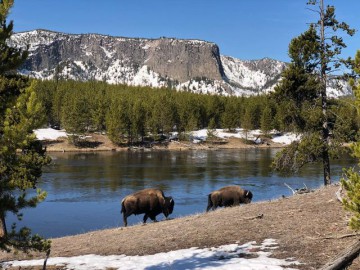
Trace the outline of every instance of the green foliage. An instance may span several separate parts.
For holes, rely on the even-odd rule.
[[[222,127],[227,129],[231,131],[235,128],[240,126],[240,116],[241,108],[239,102],[238,103],[236,99],[232,99],[230,98],[225,101],[224,107],[224,111],[221,116],[221,123]],[[210,118],[212,119],[213,128],[217,127],[216,126],[216,122],[214,118]]]
[[[323,145],[321,140],[319,134],[313,133],[308,134],[303,134],[300,141],[296,141],[292,143],[281,151],[277,153],[277,155],[273,163],[273,168],[284,173],[291,173],[296,172],[305,165],[309,163],[315,162],[321,159],[322,155]]]
[[[341,184],[347,192],[347,198],[343,198],[343,204],[345,209],[353,213],[353,215],[350,220],[349,226],[355,230],[359,230],[360,228],[360,176],[358,172],[353,169],[355,168],[350,168],[345,171],[345,177],[341,179]],[[360,152],[360,148],[358,144],[357,146],[353,147],[353,151],[357,153],[357,156]]]
[[[108,135],[111,141],[117,144],[121,144],[126,142],[126,136],[131,140],[131,125],[129,109],[129,105],[125,98],[117,98],[113,99],[110,105],[109,112],[106,118],[106,123]]]
[[[319,105],[315,111],[312,103],[304,100],[298,109],[289,98],[282,102],[264,95],[251,97],[228,97],[209,95],[202,95],[185,92],[178,92],[167,89],[155,89],[147,87],[137,87],[121,85],[112,85],[101,82],[84,82],[56,80],[52,81],[38,81],[36,85],[36,92],[42,103],[45,104],[47,120],[50,125],[56,125],[69,131],[80,135],[84,135],[89,132],[106,132],[111,140],[117,144],[140,143],[145,135],[155,139],[162,134],[166,135],[173,131],[178,131],[181,138],[182,133],[198,129],[206,128],[210,129],[223,128],[231,131],[237,128],[243,128],[247,130],[261,128],[266,132],[275,128],[281,131],[294,131],[297,122],[293,119],[297,114],[288,113],[294,110],[298,110],[299,118],[309,120],[303,123],[301,130],[308,131],[319,123],[318,119]],[[351,118],[354,114],[352,100],[345,100],[337,102],[332,101],[333,111],[332,117],[336,120],[341,119],[345,120],[344,125],[352,136],[348,136],[348,139],[354,138],[354,134],[358,126],[357,118]]]
[[[315,59],[318,55],[318,47],[317,36],[314,28],[310,27],[308,31],[298,37],[293,39],[289,46],[289,56],[291,57],[292,61],[288,67],[283,73],[281,82],[275,87],[275,92],[271,94],[271,98],[279,105],[280,109],[277,119],[280,126],[289,131],[300,132],[306,131],[308,115],[304,115],[304,112],[312,112],[315,107],[319,94],[320,81],[319,80],[314,73],[315,65],[314,66]]]
[[[350,227],[355,230],[360,230],[360,177],[359,172],[352,168],[349,169],[345,170],[345,176],[341,180],[341,184],[347,192],[347,197],[343,199],[344,208],[353,213],[353,215],[350,221]],[[356,102],[358,110],[358,114],[360,114],[360,85],[353,82],[353,88],[356,98]],[[356,141],[351,147],[353,154],[353,156],[360,160],[360,141]],[[360,74],[360,70],[358,69],[360,61],[360,51],[358,51],[355,58],[355,62],[356,64],[354,70],[357,74]]]
[[[25,251],[32,249],[42,251],[50,249],[50,242],[37,235],[32,235],[29,228],[21,228],[18,232],[14,223],[10,232],[6,226],[6,217],[8,213],[13,213],[20,219],[22,215],[21,210],[27,207],[34,207],[46,198],[46,192],[37,189],[37,194],[29,198],[27,194],[27,189],[35,189],[42,172],[42,167],[50,162],[50,158],[45,155],[45,150],[33,133],[33,129],[39,127],[43,122],[44,109],[36,93],[37,81],[30,82],[25,78],[14,75],[14,71],[25,59],[27,52],[8,47],[7,42],[11,35],[13,24],[6,25],[6,18],[13,4],[11,0],[1,0],[0,5],[0,97],[1,102],[0,107],[0,249],[9,251],[13,248]]]
[[[315,69],[317,65],[320,50],[319,37],[314,26],[315,25],[310,25],[309,29],[299,36],[295,38],[291,41],[291,45],[289,47],[289,55],[292,60],[292,63],[297,67],[299,67],[307,73],[312,73]],[[301,93],[295,93],[297,94],[304,95]],[[308,92],[306,88],[306,92]]]
[[[303,134],[300,142],[294,143],[279,153],[274,162],[274,167],[279,170],[290,171],[296,171],[307,163],[322,161],[324,169],[324,185],[331,184],[330,173],[330,159],[337,150],[342,141],[350,139],[353,135],[354,122],[348,117],[341,118],[337,113],[342,105],[335,102],[329,102],[327,95],[328,74],[342,65],[348,66],[350,61],[341,59],[339,55],[346,46],[342,38],[335,33],[340,29],[351,36],[355,33],[346,23],[337,21],[335,17],[335,8],[331,6],[324,7],[324,1],[310,0],[308,5],[318,5],[320,18],[318,22],[311,25],[307,31],[292,40],[289,46],[289,55],[291,59],[291,63],[282,75],[282,79],[271,98],[279,104],[280,109],[277,114],[276,119],[280,127]]]
[[[6,23],[6,19],[15,0],[1,0],[0,5],[0,75],[12,73],[20,66],[27,57],[28,53],[19,49],[8,46],[7,41],[11,36],[13,28],[13,23],[11,20],[9,24]]]
[[[269,105],[266,105],[262,113],[260,123],[262,132],[266,135],[268,135],[270,131],[271,131],[273,126],[272,123],[273,116],[272,111]]]
[[[33,247],[34,240],[30,234],[23,235],[23,231],[16,232],[15,227],[9,235],[7,232],[5,222],[7,212],[11,212],[21,217],[21,209],[28,207],[34,207],[46,197],[46,193],[39,190],[37,195],[27,199],[27,189],[35,189],[42,172],[42,167],[50,162],[50,158],[45,155],[45,150],[32,132],[34,128],[39,127],[43,122],[43,107],[38,101],[34,89],[35,81],[31,85],[21,90],[19,96],[12,102],[13,106],[7,108],[1,118],[5,120],[1,123],[0,152],[0,184],[0,216],[2,223],[0,227],[0,231],[3,235],[0,234],[0,247],[7,250],[12,246],[19,249],[26,248],[32,248],[37,249],[37,244]],[[3,77],[2,80],[7,80]]]
[[[61,120],[63,126],[67,131],[70,135],[70,138],[74,145],[80,144],[80,138],[89,130],[90,122],[90,117],[89,102],[81,95],[78,97],[76,97],[77,91],[74,90],[73,92],[68,92],[64,99],[69,101],[65,103],[62,108]]]

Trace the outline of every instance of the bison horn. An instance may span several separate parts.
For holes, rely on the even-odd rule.
[[[247,191],[245,195],[246,196],[250,195],[249,194],[249,191]]]

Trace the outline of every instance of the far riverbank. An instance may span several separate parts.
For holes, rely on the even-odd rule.
[[[195,143],[188,141],[173,141],[154,144],[150,147],[134,146],[120,146],[112,143],[106,135],[93,133],[87,137],[83,147],[77,147],[70,143],[66,137],[61,137],[54,140],[43,140],[48,152],[81,152],[104,151],[136,151],[141,150],[145,151],[160,150],[171,150],[175,151],[192,150],[208,150],[231,149],[267,148],[279,148],[287,146],[283,143],[272,142],[271,140],[264,140],[260,143],[245,143],[244,139],[232,137],[226,138],[220,141]]]

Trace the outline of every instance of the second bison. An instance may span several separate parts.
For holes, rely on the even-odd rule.
[[[137,192],[127,196],[122,200],[121,205],[121,212],[123,215],[123,219],[125,227],[127,226],[127,217],[133,214],[144,214],[143,221],[145,224],[149,216],[150,220],[156,221],[156,216],[162,212],[166,218],[173,212],[174,205],[174,201],[171,196],[166,198],[162,190],[158,189],[149,188]]]
[[[253,195],[251,191],[245,190],[238,186],[226,186],[218,190],[214,191],[208,195],[208,204],[206,212],[207,211],[211,210],[210,209],[214,210],[218,207],[220,207],[224,206],[224,207],[240,205],[240,203],[242,203],[246,204],[251,202]]]

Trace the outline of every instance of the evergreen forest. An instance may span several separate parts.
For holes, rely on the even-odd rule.
[[[293,118],[299,118],[299,113],[293,113],[289,107],[289,103],[278,101],[275,94],[246,97],[223,96],[198,94],[187,92],[180,92],[170,89],[108,84],[104,82],[94,81],[83,82],[70,80],[41,80],[35,82],[35,87],[38,97],[45,108],[48,126],[64,129],[71,134],[74,145],[78,142],[81,135],[94,132],[105,132],[113,142],[119,145],[143,143],[144,139],[158,140],[163,135],[168,135],[172,132],[177,131],[182,139],[186,139],[186,135],[190,131],[206,128],[210,130],[217,128],[226,129],[230,131],[240,128],[247,130],[261,129],[265,135],[271,130],[275,129],[281,132],[298,132],[298,126]],[[344,142],[354,140],[359,126],[359,118],[356,112],[353,99],[349,98],[332,99],[328,102],[331,113],[331,123],[337,123],[334,132],[341,132]],[[306,119],[310,121],[312,116],[305,108],[301,112]],[[313,121],[317,121],[316,115]]]

